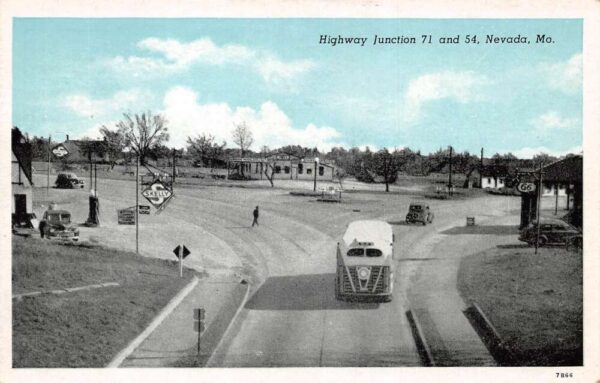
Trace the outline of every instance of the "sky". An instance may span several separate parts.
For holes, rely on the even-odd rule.
[[[458,152],[512,153],[524,159],[540,152],[556,155],[582,151],[582,20],[574,19],[271,19],[17,18],[13,20],[13,124],[29,134],[61,140],[69,133],[70,138],[99,137],[98,128],[104,125],[112,129],[125,113],[159,112],[167,118],[170,137],[167,146],[183,148],[187,138],[209,133],[233,148],[231,132],[241,122],[250,127],[254,138],[252,149],[259,150],[265,145],[272,149],[287,145],[301,145],[326,151],[335,146],[378,149],[407,147],[426,153],[451,146]],[[388,37],[415,37],[416,44],[373,44],[374,35]],[[527,37],[530,43],[486,43],[486,37]],[[346,43],[346,37],[366,38],[365,45]],[[545,35],[552,42],[536,43],[536,35]],[[330,44],[331,38],[344,38],[344,44]],[[467,36],[477,36],[477,42],[466,43]]]

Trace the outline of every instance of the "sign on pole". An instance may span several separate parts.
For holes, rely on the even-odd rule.
[[[150,185],[141,193],[156,209],[160,211],[173,196],[173,192],[160,181],[155,181]]]
[[[60,159],[67,157],[70,153],[63,144],[58,144],[60,145],[55,146],[52,150],[53,155],[57,158]]]
[[[136,223],[135,210],[131,208],[128,208],[124,209],[119,209],[117,210],[118,216],[118,224],[125,224],[132,225]]]
[[[198,334],[197,352],[199,358],[200,355],[201,347],[201,335],[205,330],[205,309],[203,308],[197,308],[199,309],[194,309],[194,332],[195,330]]]
[[[536,191],[536,184],[533,182],[520,182],[517,186],[517,190],[522,193],[532,193]]]
[[[173,252],[177,257],[179,260],[180,277],[184,276],[183,275],[183,259],[187,257],[191,252],[184,246],[186,245],[178,245],[173,251]]]
[[[140,205],[139,204],[138,209],[139,214],[143,214],[148,215],[150,214],[150,206],[146,205]]]

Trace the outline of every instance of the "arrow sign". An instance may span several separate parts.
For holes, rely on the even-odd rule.
[[[184,244],[183,246],[178,245],[173,251],[173,252],[179,259],[180,255],[181,255],[183,259],[185,259],[191,253]],[[179,252],[182,251],[182,253]]]
[[[71,153],[61,144],[58,145],[52,149],[52,152],[55,157],[59,159],[63,158],[69,155]]]

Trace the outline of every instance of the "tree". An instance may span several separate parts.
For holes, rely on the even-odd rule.
[[[141,165],[144,165],[148,156],[155,147],[169,141],[169,136],[166,119],[161,115],[153,115],[149,111],[140,115],[136,114],[132,117],[130,114],[124,113],[124,119],[117,123],[118,130],[126,139],[127,147],[134,151],[139,157]]]
[[[400,153],[396,151],[392,154],[385,148],[372,155],[374,156],[370,164],[371,170],[376,174],[382,177],[386,187],[386,192],[389,192],[389,184],[396,182],[397,176],[402,164]]]
[[[127,140],[123,133],[118,130],[112,131],[105,126],[103,126],[99,129],[105,143],[105,148],[106,152],[109,156],[110,168],[113,169],[115,165],[117,160],[122,156],[123,152],[127,146]]]
[[[240,122],[242,123],[236,125],[232,133],[232,139],[235,144],[240,147],[241,157],[244,157],[245,151],[248,150],[253,143],[253,137],[252,133],[250,129],[245,122]]]
[[[190,154],[195,157],[205,166],[209,164],[211,168],[213,168],[215,159],[222,157],[226,144],[225,140],[220,146],[216,141],[215,137],[211,135],[201,134],[194,138],[190,137],[187,138],[187,149]]]

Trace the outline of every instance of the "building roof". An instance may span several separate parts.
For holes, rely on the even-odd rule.
[[[19,129],[16,127],[12,129],[12,151],[18,163],[20,168],[26,176],[30,184],[33,185],[32,176],[32,151],[31,144],[27,142],[26,138],[24,137]]]
[[[578,182],[582,182],[583,178],[583,155],[573,155],[560,160],[546,166],[542,168],[544,181],[555,182],[568,182],[573,183]]]

